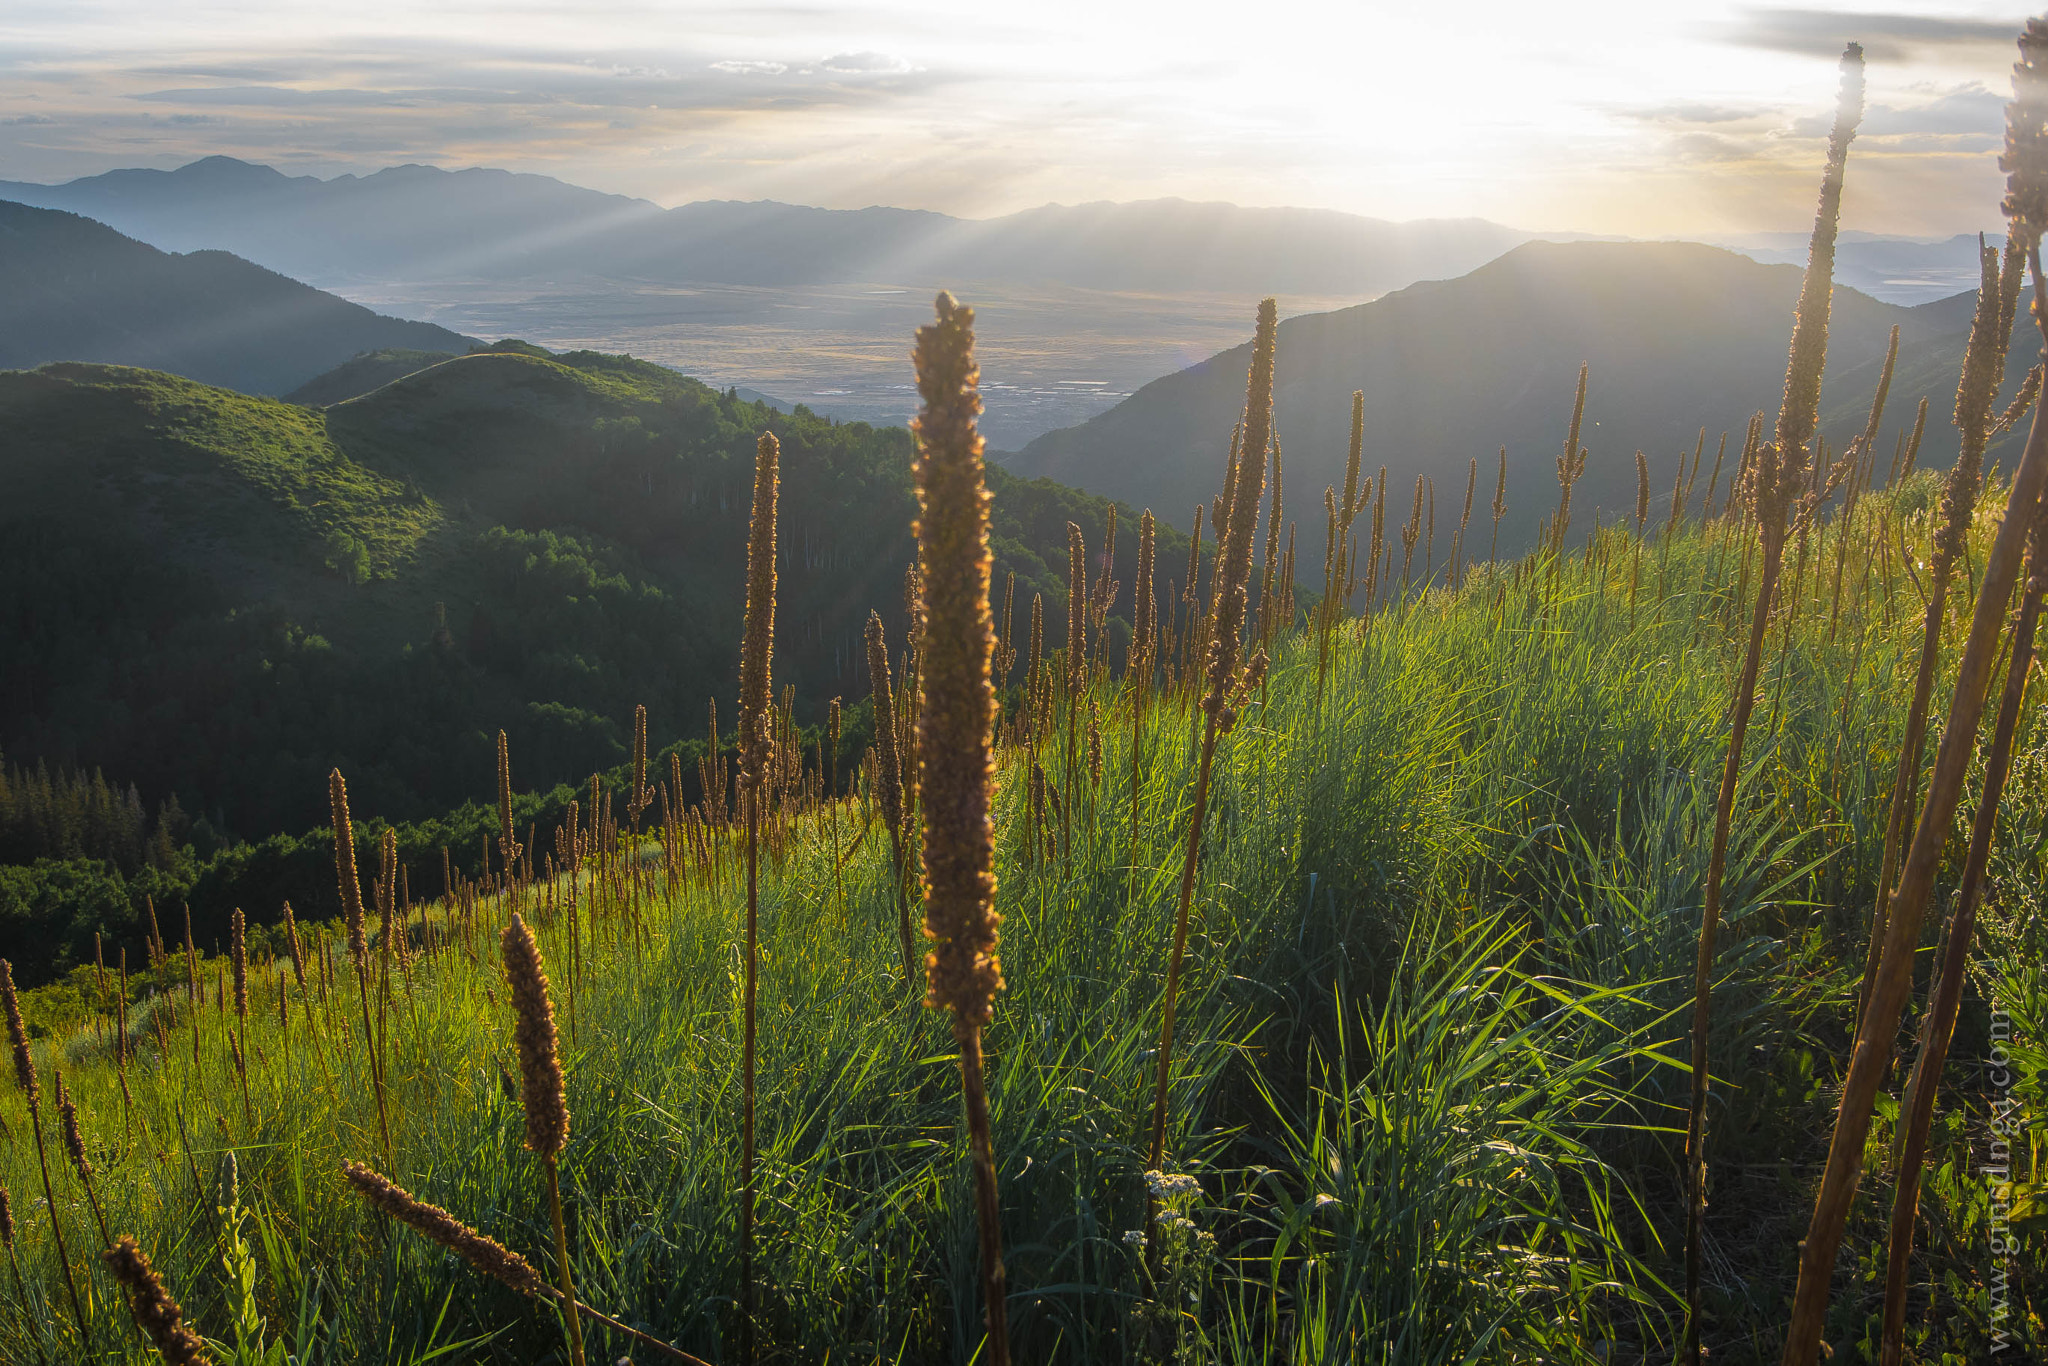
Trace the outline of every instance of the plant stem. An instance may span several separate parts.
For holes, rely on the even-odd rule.
[[[556,1246],[561,1292],[568,1305],[577,1306],[559,1189],[557,1158],[550,1156],[545,1159],[545,1165],[551,1221]],[[565,1315],[571,1356],[574,1366],[584,1366],[585,1357],[578,1315],[573,1311]]]

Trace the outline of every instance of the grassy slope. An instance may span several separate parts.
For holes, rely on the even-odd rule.
[[[1222,754],[1184,1006],[1170,1165],[1200,1177],[1162,1289],[1149,1283],[1124,1235],[1140,1221],[1142,1120],[1193,752],[1187,699],[1152,706],[1139,764],[1133,845],[1130,719],[1109,695],[1101,786],[1049,742],[1041,757],[1063,791],[1070,844],[1051,858],[1030,852],[1021,754],[1002,756],[1000,890],[1007,979],[989,1040],[1018,1359],[1275,1361],[1666,1360],[1676,1317],[1682,1020],[1738,624],[1741,543],[1719,529],[1648,548],[1635,575],[1627,541],[1611,535],[1597,576],[1576,559],[1541,603],[1518,578],[1433,594],[1342,635],[1320,694],[1312,642],[1294,639]],[[1914,590],[1859,554],[1832,631],[1828,536],[1808,564],[1785,654],[1769,661],[1733,849],[1717,1011],[1708,1337],[1718,1361],[1770,1361],[1826,1131],[1878,852],[1877,807],[1910,677]],[[765,882],[762,1011],[765,1324],[777,1359],[965,1362],[975,1347],[972,1209],[944,1028],[902,1001],[883,841],[856,800],[802,827]],[[220,1013],[204,1008],[199,1065],[181,1024],[164,1059],[139,1022],[130,1116],[94,1027],[38,1048],[79,1090],[112,1225],[139,1233],[202,1329],[223,1336],[243,1305],[305,1361],[411,1362],[458,1341],[457,1360],[559,1360],[560,1333],[543,1315],[410,1236],[377,1226],[345,1193],[334,1167],[377,1147],[361,1047],[340,1044],[355,992],[338,984],[313,1047],[297,990],[287,1039],[263,984],[250,1027],[252,1120],[230,1078]],[[612,910],[581,930],[586,968],[572,988],[566,922],[542,931],[566,1033],[573,1128],[564,1173],[589,1298],[712,1359],[731,1359],[737,1114],[731,850],[716,876],[655,904],[645,947],[628,947]],[[499,1089],[511,1030],[489,933],[503,909],[486,904],[469,953],[444,948],[397,985],[390,1021],[399,1180],[537,1259],[550,1243],[517,1108]],[[1924,1200],[1936,1298],[1912,1310],[1921,1350],[1973,1361],[1989,1350],[1985,1187],[1965,1171],[1984,1148],[1985,1091],[1965,1066],[1987,1050],[1982,999],[1965,1014]],[[2029,716],[1977,985],[2013,1010],[2028,1106],[2040,1105],[2045,1004],[2038,831],[2048,812],[2042,734]],[[1829,1332],[1838,1360],[1860,1360],[1873,1330],[1884,1205],[1880,1125]],[[30,1147],[0,1157],[22,1223],[35,1323],[64,1318]],[[2040,1263],[2021,1257],[2012,1293],[2017,1343],[2042,1351]],[[1887,506],[1924,548],[1930,478],[1863,507]],[[238,1231],[255,1269],[247,1297],[220,1270]],[[74,1247],[91,1239],[73,1179],[58,1173]],[[216,1213],[226,1153],[238,1161],[240,1214]],[[110,1313],[96,1327],[109,1359],[140,1359]],[[6,1307],[0,1342],[23,1356],[30,1328]]]
[[[361,354],[310,380],[284,397],[286,402],[317,407],[347,401],[432,365],[454,358],[457,353],[386,348]]]

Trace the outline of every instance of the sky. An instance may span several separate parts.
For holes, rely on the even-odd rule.
[[[1996,228],[2002,112],[2022,11],[1943,0],[1911,0],[1891,10],[1618,0],[1368,2],[1092,0],[690,3],[661,0],[349,0],[12,0],[0,10],[0,179],[56,181],[126,166],[168,168],[219,153],[322,177],[410,162],[532,171],[669,205],[705,198],[775,199],[833,207],[885,204],[984,217],[1041,204],[1165,197],[1319,207],[1397,219],[1475,215],[1527,228],[1652,236],[1802,232],[1809,224],[1843,41],[1860,40],[1869,56],[1870,108],[1851,160],[1844,228],[1924,236]]]

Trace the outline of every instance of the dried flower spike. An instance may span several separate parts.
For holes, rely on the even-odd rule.
[[[11,962],[0,958],[0,1004],[4,1004],[8,1032],[17,1084],[23,1092],[32,1111],[36,1108],[40,1096],[39,1083],[30,1050],[12,976]]]
[[[512,1004],[517,1017],[513,1034],[521,1066],[523,1103],[526,1113],[526,1147],[546,1158],[556,1158],[564,1148],[569,1130],[569,1117],[558,1053],[558,1041],[545,970],[538,945],[520,915],[515,912],[501,935],[501,947]]]
[[[124,1236],[102,1254],[113,1276],[127,1292],[132,1315],[144,1334],[172,1366],[201,1366],[212,1361],[201,1338],[183,1325],[181,1309],[132,1236]]]
[[[936,323],[918,331],[915,366],[924,407],[917,421],[918,454],[914,467],[920,502],[919,535],[928,627],[919,748],[926,816],[925,842],[926,932],[937,944],[927,961],[929,1006],[950,1008],[977,1026],[988,1021],[994,994],[1004,985],[996,951],[994,836],[989,812],[994,770],[989,748],[996,701],[988,673],[995,639],[989,609],[988,496],[982,468],[982,440],[976,431],[978,368],[973,357],[973,311],[940,294]],[[1070,650],[1078,632],[1085,596],[1078,573],[1071,583]],[[1079,547],[1079,529],[1069,525],[1070,546]],[[1085,559],[1076,549],[1075,562],[1085,574]]]
[[[533,1266],[516,1253],[457,1220],[445,1210],[419,1200],[372,1169],[353,1162],[343,1162],[343,1175],[369,1205],[458,1255],[474,1267],[504,1283],[517,1292],[531,1297],[552,1298],[554,1293]]]

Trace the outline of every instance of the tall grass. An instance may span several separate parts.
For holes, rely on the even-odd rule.
[[[1686,1076],[1677,1057],[1734,654],[1729,626],[1747,615],[1730,527],[1686,525],[1662,545],[1664,590],[1646,573],[1631,628],[1626,553],[1569,557],[1546,601],[1511,589],[1513,566],[1487,566],[1334,633],[1321,695],[1317,635],[1277,637],[1269,683],[1217,745],[1203,872],[1192,903],[1170,1090],[1158,1257],[1141,1255],[1157,1019],[1201,735],[1188,693],[1154,694],[1137,756],[1129,725],[1104,725],[1102,797],[1077,806],[1070,853],[1048,860],[1027,844],[1028,749],[998,747],[997,870],[1007,990],[986,1032],[1013,1350],[1019,1360],[1654,1360],[1675,1346]],[[334,1172],[382,1147],[355,987],[309,970],[288,1034],[261,997],[274,975],[252,973],[247,1055],[254,1124],[243,1117],[224,1029],[185,1039],[175,954],[130,1010],[134,1137],[124,1143],[114,1049],[88,1026],[33,1048],[65,1069],[96,1151],[109,1225],[139,1238],[209,1336],[254,1313],[295,1362],[546,1361],[564,1338],[518,1297],[423,1244],[382,1235]],[[946,1024],[903,1014],[897,871],[864,792],[846,800],[839,841],[808,820],[762,843],[759,994],[758,1329],[763,1356],[965,1362],[981,1336],[975,1203]],[[1706,1309],[1721,1360],[1769,1355],[1793,1268],[1799,1175],[1820,1159],[1829,1085],[1853,1014],[1862,904],[1877,879],[1884,823],[1871,799],[1892,767],[1913,661],[1896,628],[1913,588],[1862,564],[1830,639],[1825,611],[1802,610],[1759,684],[1760,713],[1730,838],[1712,1056],[1721,1154],[1706,1230]],[[621,921],[631,846],[615,831],[592,845],[576,921],[542,883],[523,892],[542,951],[561,961],[582,934],[581,1028],[560,1054],[577,1130],[559,1160],[578,1293],[632,1325],[714,1361],[734,1356],[742,1022],[735,917],[745,871],[729,826],[701,834],[675,887],[651,876],[644,952]],[[414,932],[429,947],[394,985],[386,1067],[394,1178],[511,1247],[553,1246],[547,1197],[526,1175],[508,1004],[487,936],[510,895],[463,889]],[[16,1228],[29,1308],[0,1311],[0,1356],[80,1358],[49,1221],[39,1208]],[[1939,1295],[1907,1325],[1919,1343],[1986,1344],[1981,1259],[1951,1231],[1933,1249]],[[1984,1112],[1965,1088],[1966,1120],[1931,1135],[1928,1217],[1944,1230],[1982,1226],[1981,1195],[1961,1176]],[[1817,534],[1928,542],[1932,476],[1918,475]],[[226,1152],[237,1157],[252,1276],[230,1275],[211,1175]],[[2048,810],[2048,763],[2030,710],[2006,802]],[[2005,960],[2019,1034],[2048,1023],[2038,958]],[[139,1359],[101,1284],[81,1301],[101,1360]],[[1993,847],[1998,878],[2038,876],[2038,852],[2017,828]],[[9,1189],[39,1186],[32,1150],[15,1141],[0,1159]],[[75,1180],[54,1201],[74,1239],[91,1220]],[[1875,1176],[1851,1232],[1876,1237],[1883,1184]],[[2031,934],[2007,896],[1986,910],[2001,935]],[[339,931],[298,924],[317,964]],[[593,1355],[631,1345],[596,1325]],[[1079,704],[1128,705],[1107,683]]]

